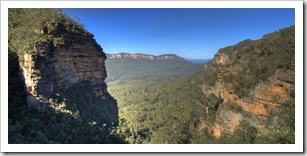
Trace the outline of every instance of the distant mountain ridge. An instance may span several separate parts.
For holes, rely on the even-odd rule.
[[[118,54],[107,54],[107,58],[105,64],[108,71],[108,76],[105,82],[111,82],[116,81],[121,84],[122,84],[137,80],[152,81],[158,81],[174,79],[191,74],[202,69],[204,65],[200,64],[196,64],[174,54],[166,54],[157,56],[137,53],[138,54],[120,53]]]
[[[133,59],[140,59],[157,60],[185,60],[185,59],[174,54],[165,54],[157,56],[153,55],[137,53],[133,54],[127,53],[119,53],[117,54],[107,54],[107,58],[112,59],[130,58]]]

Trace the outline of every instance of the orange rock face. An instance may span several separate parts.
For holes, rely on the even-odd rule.
[[[77,45],[75,44],[68,47],[59,47],[55,48],[49,43],[36,43],[36,52],[29,54],[24,54],[23,61],[20,61],[20,65],[22,69],[24,79],[27,90],[30,96],[37,97],[43,97],[46,99],[50,98],[55,88],[60,87],[66,88],[79,82],[85,81],[89,81],[93,87],[93,89],[96,93],[98,98],[104,96],[107,92],[106,85],[104,81],[107,75],[104,62],[106,58],[105,54],[100,50],[102,48],[97,48],[97,43],[93,40],[87,40],[82,41],[82,37]]]
[[[215,124],[214,131],[213,135],[217,138],[219,138],[221,135],[220,128],[218,124]]]
[[[223,53],[221,54],[217,56],[216,55],[214,62],[215,60],[215,63],[219,64],[223,64],[223,65],[229,62],[229,57],[225,54]]]
[[[294,90],[294,70],[277,70],[274,75],[269,78],[268,81],[257,84],[253,90],[247,96],[243,98],[239,98],[235,93],[230,83],[226,83],[222,81],[216,83],[214,87],[211,87],[203,85],[202,88],[204,88],[203,93],[208,95],[212,93],[222,98],[223,102],[220,106],[217,112],[213,135],[217,138],[224,134],[228,133],[232,133],[236,126],[238,126],[241,120],[244,119],[248,121],[255,127],[261,127],[262,120],[266,117],[270,115],[274,107],[280,106],[280,103],[288,101],[294,101],[294,97],[290,97],[289,90]],[[243,117],[246,113],[250,117]]]

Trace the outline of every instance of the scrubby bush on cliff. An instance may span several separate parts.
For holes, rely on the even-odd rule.
[[[295,111],[290,109],[284,108],[278,108],[274,113],[274,115],[267,120],[265,124],[266,124],[267,128],[260,131],[257,137],[257,143],[267,144],[271,143],[272,144],[294,144],[295,142]]]
[[[227,56],[229,61],[224,64],[226,65],[218,64],[213,60],[207,64],[217,69],[220,67],[227,68],[232,65],[239,65],[240,69],[235,75],[225,74],[223,75],[223,79],[227,82],[232,83],[236,94],[242,97],[246,96],[248,93],[257,83],[265,81],[274,74],[277,69],[294,69],[295,51],[295,26],[291,26],[280,30],[276,32],[265,35],[261,39],[257,40],[246,40],[239,43],[235,45],[226,47],[219,50],[217,56],[223,54]]]
[[[67,46],[72,44],[78,41],[74,39],[74,35],[88,37],[92,38],[94,35],[85,30],[83,25],[78,22],[78,21],[73,19],[62,13],[60,9],[42,8],[10,8],[8,11],[8,22],[9,26],[8,29],[9,47],[11,50],[16,52],[20,55],[26,53],[34,52],[34,43],[41,42],[50,43],[54,45]]]
[[[249,72],[249,73],[255,80],[248,80],[245,74],[245,78],[241,79],[251,83],[253,85],[243,85],[239,88],[245,88],[249,89],[253,87],[256,83],[261,81],[265,81],[268,77],[273,75],[277,69],[290,69],[294,67],[295,53],[294,46],[295,48],[294,41],[295,36],[294,31],[295,27],[294,26],[287,28],[283,29],[278,32],[266,35],[261,39],[256,41],[252,46],[256,48],[260,48],[263,52],[258,55],[264,55],[265,59],[259,58],[260,61],[250,62],[247,67],[247,69],[245,73]],[[237,75],[244,75],[244,72]],[[238,89],[237,92],[241,92]],[[240,81],[235,81],[238,82]]]
[[[257,129],[249,124],[249,122],[245,120],[242,120],[238,126],[235,129],[233,133],[234,134],[229,135],[225,135],[220,138],[216,140],[216,143],[223,144],[254,144],[257,138]]]

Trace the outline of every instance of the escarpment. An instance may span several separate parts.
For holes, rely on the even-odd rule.
[[[294,103],[294,95],[291,94],[294,92],[294,70],[277,70],[267,81],[258,83],[253,90],[252,89],[246,97],[240,98],[235,94],[233,89],[230,84],[219,84],[215,87],[220,88],[220,89],[216,95],[221,97],[224,101],[220,106],[217,112],[216,117],[216,121],[214,127],[214,133],[215,137],[219,137],[223,134],[231,134],[235,128],[239,125],[241,120],[247,120],[253,126],[257,128],[263,128],[263,121],[272,114],[274,108],[279,107],[286,103]],[[283,75],[287,77],[286,79],[282,79]],[[216,89],[214,93],[217,93]]]
[[[53,92],[57,88],[62,87],[66,88],[75,84],[79,82],[86,81],[90,81],[92,85],[97,97],[104,97],[107,93],[106,89],[106,85],[104,81],[106,77],[106,72],[104,62],[106,58],[102,51],[99,51],[96,44],[94,40],[90,41],[84,40],[77,44],[66,47],[55,48],[51,43],[35,43],[35,52],[28,54],[24,54],[23,59],[20,63],[24,77],[27,90],[31,96],[36,97],[43,96],[41,97],[50,98]]]
[[[50,105],[49,100],[51,98],[61,89],[66,89],[76,84],[83,82],[89,82],[91,88],[94,93],[96,98],[104,99],[108,98],[107,87],[104,81],[107,76],[105,65],[106,56],[101,47],[97,43],[93,37],[94,35],[85,30],[82,25],[81,25],[60,12],[50,9],[43,10],[50,13],[43,14],[49,18],[38,18],[37,24],[30,23],[26,25],[19,24],[18,27],[12,27],[10,31],[12,32],[10,38],[10,43],[19,43],[21,42],[14,31],[20,30],[29,31],[30,36],[25,36],[25,40],[29,42],[20,44],[13,44],[9,47],[18,53],[22,76],[24,80],[26,90],[28,94],[27,101],[28,105],[38,105],[45,104]],[[39,15],[39,10],[22,10],[23,12],[28,11],[33,14],[38,13]],[[9,13],[21,14],[17,8]],[[14,16],[10,19],[14,21]]]
[[[106,56],[99,44],[94,40],[94,35],[85,30],[84,26],[77,21],[64,14],[61,9],[43,8],[12,8],[8,9],[9,17],[9,38],[8,42],[9,60],[9,125],[9,143],[18,144],[92,144],[115,143],[123,143],[124,141],[113,133],[118,125],[118,105],[116,100],[108,93],[105,81],[107,76],[105,64]]]
[[[78,37],[79,42],[73,45],[66,47],[61,47],[56,48],[52,43],[41,42],[35,43],[35,52],[23,55],[24,60],[19,63],[22,70],[27,91],[28,91],[29,95],[28,99],[36,99],[45,104],[53,95],[58,88],[67,88],[80,82],[87,81],[91,82],[91,86],[96,95],[96,97],[105,99],[108,96],[106,83],[104,81],[107,75],[104,62],[106,57],[97,43],[93,39]]]
[[[223,103],[219,105],[216,115],[215,123],[211,127],[213,135],[218,138],[224,134],[231,134],[242,120],[246,120],[253,126],[259,129],[265,127],[265,120],[274,115],[274,109],[282,107],[289,110],[293,110],[295,105],[294,101],[295,99],[295,81],[294,58],[295,54],[294,45],[294,25],[271,34],[265,35],[262,39],[254,41],[250,40],[246,40],[235,45],[220,49],[211,62],[205,65],[205,69],[212,69],[217,74],[214,86],[203,84],[201,88],[204,95],[208,95],[213,94],[223,99]]]

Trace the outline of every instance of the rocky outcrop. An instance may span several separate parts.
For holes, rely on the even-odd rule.
[[[285,103],[290,102],[294,103],[294,70],[288,70],[278,69],[273,76],[270,77],[267,81],[259,83],[250,91],[248,95],[242,98],[238,97],[235,92],[233,88],[231,83],[227,83],[222,80],[216,82],[215,86],[211,87],[203,84],[201,87],[203,92],[206,96],[210,95],[212,93],[219,97],[223,99],[223,103],[220,105],[218,110],[216,114],[216,121],[213,127],[213,134],[215,137],[219,137],[224,134],[231,134],[234,130],[240,123],[241,120],[247,120],[253,126],[257,128],[262,128],[263,121],[269,116],[270,116],[274,108],[278,107]]]
[[[30,97],[28,99],[28,103],[35,103],[35,99],[43,103],[48,102],[49,98],[53,95],[55,90],[61,88],[67,88],[77,83],[85,81],[91,82],[92,89],[96,93],[96,97],[105,98],[107,94],[107,87],[104,81],[107,75],[104,62],[106,57],[101,48],[92,37],[78,37],[76,43],[68,46],[56,45],[51,42],[39,42],[34,44],[35,47],[35,51],[31,53],[25,53],[20,63],[25,83],[26,89]]]
[[[110,59],[119,59],[123,58],[138,59],[156,60],[184,60],[183,58],[176,56],[178,55],[170,54],[166,54],[157,56],[144,54],[134,54],[124,53],[121,53],[117,54],[107,54],[107,57]]]
[[[274,108],[279,106],[286,102],[294,102],[294,98],[291,94],[291,92],[294,92],[294,70],[280,70],[282,69],[276,71],[274,75],[269,78],[268,81],[257,84],[254,89],[250,91],[249,95],[244,98],[240,98],[225,86],[220,92],[220,96],[224,99],[224,102],[217,112],[215,127],[215,131],[214,136],[219,137],[223,133],[232,133],[235,127],[239,125],[240,121],[244,119],[250,122],[250,124],[257,128],[262,128],[262,121],[268,117],[271,113]]]
[[[229,56],[224,53],[220,54],[217,54],[214,59],[214,63],[218,64],[222,64],[223,65],[229,63],[230,59],[229,60]]]
[[[251,125],[257,128],[264,128],[264,121],[271,116],[276,108],[282,107],[290,110],[294,110],[295,100],[294,96],[295,84],[294,56],[295,52],[294,47],[294,27],[290,27],[256,41],[246,40],[235,45],[220,49],[211,62],[204,65],[205,70],[211,70],[216,73],[216,78],[214,86],[209,86],[205,84],[200,84],[203,94],[206,96],[213,94],[222,99],[224,101],[220,104],[216,113],[216,119],[214,123],[210,125],[211,132],[217,138],[225,134],[231,134],[240,123],[240,121],[244,120],[248,121]],[[280,35],[286,35],[290,38],[281,38]]]

